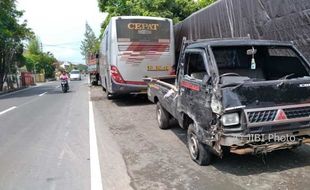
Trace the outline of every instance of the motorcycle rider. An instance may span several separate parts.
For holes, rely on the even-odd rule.
[[[66,72],[65,71],[61,71],[60,79],[63,80],[68,80],[69,77],[68,76]]]
[[[60,80],[66,80],[67,82],[67,86],[69,90],[68,78],[69,79],[68,75],[67,75],[66,71],[61,71]]]

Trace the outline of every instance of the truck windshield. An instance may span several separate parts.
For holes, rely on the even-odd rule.
[[[307,71],[305,62],[291,47],[287,46],[226,46],[224,47],[213,47],[212,49],[218,68],[220,75],[224,77],[225,76],[240,78],[240,80],[272,80],[292,78],[296,78],[300,77],[309,76],[309,73]]]

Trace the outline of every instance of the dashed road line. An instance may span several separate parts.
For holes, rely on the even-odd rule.
[[[2,115],[17,108],[18,107],[15,106],[11,107],[1,112],[0,111],[0,115]]]
[[[43,93],[37,96],[41,96],[40,97],[48,93],[46,92]]]

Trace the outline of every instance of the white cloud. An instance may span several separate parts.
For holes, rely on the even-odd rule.
[[[33,29],[36,35],[39,36],[43,44],[43,50],[52,52],[58,60],[83,63],[84,62],[80,53],[80,42],[84,39],[85,26],[86,20],[90,25],[98,37],[100,33],[100,27],[106,16],[106,14],[100,12],[97,4],[97,0],[18,0],[18,9],[25,11],[23,19],[28,20],[28,26]]]

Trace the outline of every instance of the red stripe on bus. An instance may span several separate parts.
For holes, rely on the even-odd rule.
[[[121,58],[122,60],[127,61],[132,61],[134,60],[138,62],[139,63],[145,59],[155,60],[159,59],[161,55],[165,52],[165,50],[169,49],[169,43],[154,43],[136,42],[132,42],[127,46],[126,50],[122,53]]]
[[[186,81],[182,81],[181,84],[181,86],[195,91],[200,91],[200,86],[198,85],[196,85]]]
[[[132,42],[128,47],[126,51],[143,52],[155,51],[156,52],[164,52],[169,46],[169,44],[165,43],[153,43],[147,44],[139,42]]]

